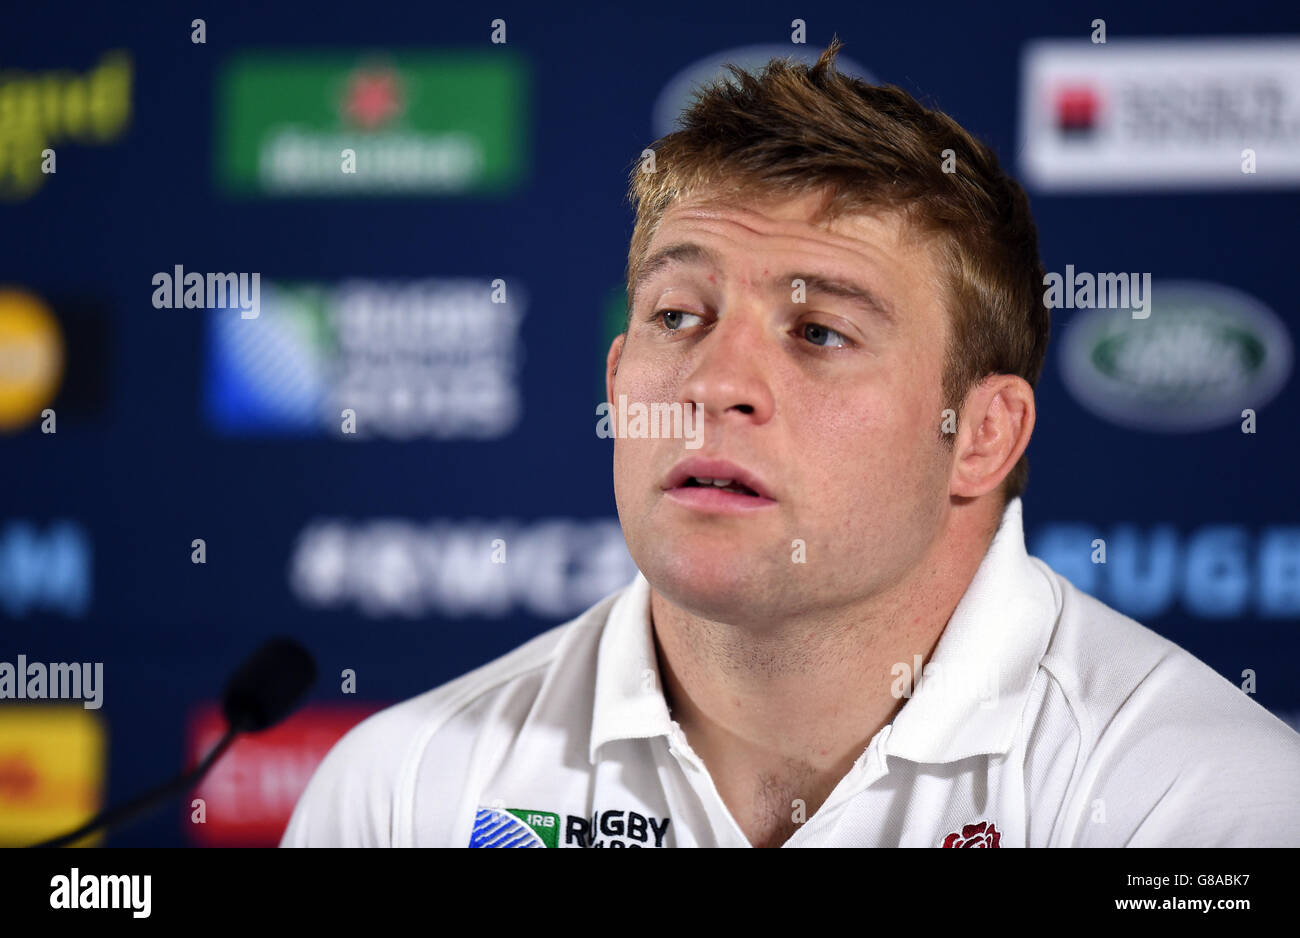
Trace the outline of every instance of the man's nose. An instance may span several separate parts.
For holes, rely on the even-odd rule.
[[[758,313],[723,313],[708,335],[696,345],[694,366],[681,390],[686,403],[700,404],[710,419],[715,421],[735,419],[736,414],[754,424],[764,423],[771,418],[775,406],[767,371],[775,340]]]

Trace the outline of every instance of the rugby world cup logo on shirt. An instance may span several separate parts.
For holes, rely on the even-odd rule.
[[[634,811],[610,810],[596,813],[589,817],[567,815],[563,822],[565,846],[590,847],[663,847],[671,819],[639,814]],[[506,808],[499,803],[477,809],[468,847],[558,847],[561,827],[561,815],[542,811]]]
[[[559,816],[553,813],[528,810],[480,807],[476,813],[475,820],[468,846],[472,848],[498,847],[553,848],[558,847]]]

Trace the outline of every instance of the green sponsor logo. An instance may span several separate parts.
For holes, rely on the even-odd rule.
[[[1127,309],[1095,309],[1077,314],[1065,332],[1061,355],[1061,375],[1064,384],[1081,404],[1101,416],[1125,427],[1166,432],[1195,432],[1241,421],[1243,409],[1261,409],[1285,386],[1292,369],[1292,341],[1283,324],[1272,311],[1248,295],[1220,285],[1194,282],[1156,282],[1151,291],[1151,312],[1147,319],[1134,319]]]
[[[523,176],[527,106],[525,68],[508,53],[400,54],[374,61],[335,54],[306,55],[246,54],[227,65],[219,81],[217,169],[221,185],[231,193],[283,196],[501,194],[517,188]]]
[[[560,819],[558,814],[546,812],[518,809],[507,809],[508,813],[519,819],[531,829],[543,842],[547,848],[557,848],[559,841]]]

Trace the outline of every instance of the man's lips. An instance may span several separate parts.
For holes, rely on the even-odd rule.
[[[664,494],[666,498],[686,507],[707,512],[721,514],[743,514],[770,508],[778,504],[773,499],[733,492],[711,486],[689,487],[684,486],[667,490]]]
[[[697,508],[718,511],[746,511],[770,506],[777,503],[768,484],[754,472],[729,460],[695,456],[680,461],[662,482],[661,489],[676,501]],[[711,480],[728,481],[725,487],[716,486]]]

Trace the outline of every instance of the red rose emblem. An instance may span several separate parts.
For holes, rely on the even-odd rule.
[[[942,844],[942,848],[996,848],[1000,846],[1000,834],[992,822],[983,821],[976,824],[965,825],[959,833],[955,832],[947,835]]]

